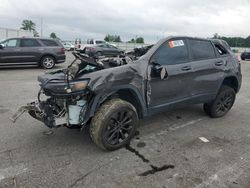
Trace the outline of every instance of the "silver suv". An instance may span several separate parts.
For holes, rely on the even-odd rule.
[[[28,66],[40,66],[46,69],[50,69],[54,67],[58,63],[63,63],[65,60],[65,51],[63,46],[58,40],[42,38],[36,38],[17,37],[13,38],[10,38],[0,42],[0,67],[6,67],[23,65]]]

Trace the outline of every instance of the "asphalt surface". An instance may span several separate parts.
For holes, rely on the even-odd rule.
[[[141,121],[138,131],[138,135],[132,141],[130,147],[111,152],[105,152],[96,147],[92,142],[88,134],[88,130],[78,131],[65,128],[58,128],[52,132],[41,123],[32,118],[28,114],[24,115],[14,124],[8,120],[18,107],[36,99],[38,88],[37,76],[45,71],[38,68],[4,69],[0,70],[0,187],[92,187],[151,187],[198,187],[250,187],[250,118],[249,114],[250,106],[250,62],[242,62],[243,81],[241,90],[232,109],[225,117],[218,119],[211,119],[203,112],[201,104],[159,114]],[[56,67],[58,68],[68,65],[66,63]]]

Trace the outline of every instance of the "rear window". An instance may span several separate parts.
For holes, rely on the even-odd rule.
[[[57,42],[53,40],[43,39],[41,39],[42,43],[46,46],[59,46]]]
[[[189,39],[189,42],[192,55],[193,59],[196,60],[208,59],[215,58],[215,52],[211,42],[209,41],[201,40]]]
[[[41,46],[39,42],[35,39],[21,39],[20,47],[37,47]]]

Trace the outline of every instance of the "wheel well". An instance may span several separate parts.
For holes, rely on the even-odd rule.
[[[226,85],[234,89],[236,93],[238,90],[238,81],[235,77],[231,76],[232,77],[228,77],[224,79],[222,85]]]
[[[117,97],[130,103],[136,108],[138,116],[141,119],[143,116],[142,107],[139,101],[138,97],[135,92],[129,89],[121,89],[111,96],[108,98],[115,98]]]
[[[45,54],[40,58],[39,62],[41,65],[41,60],[45,57],[47,56],[52,57],[56,62],[56,59],[54,55],[50,54]]]

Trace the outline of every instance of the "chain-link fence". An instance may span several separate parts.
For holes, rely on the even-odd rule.
[[[1,28],[0,29],[0,40],[2,39],[11,38],[9,37],[28,36],[33,36],[33,33],[29,31],[19,30],[15,29]]]

